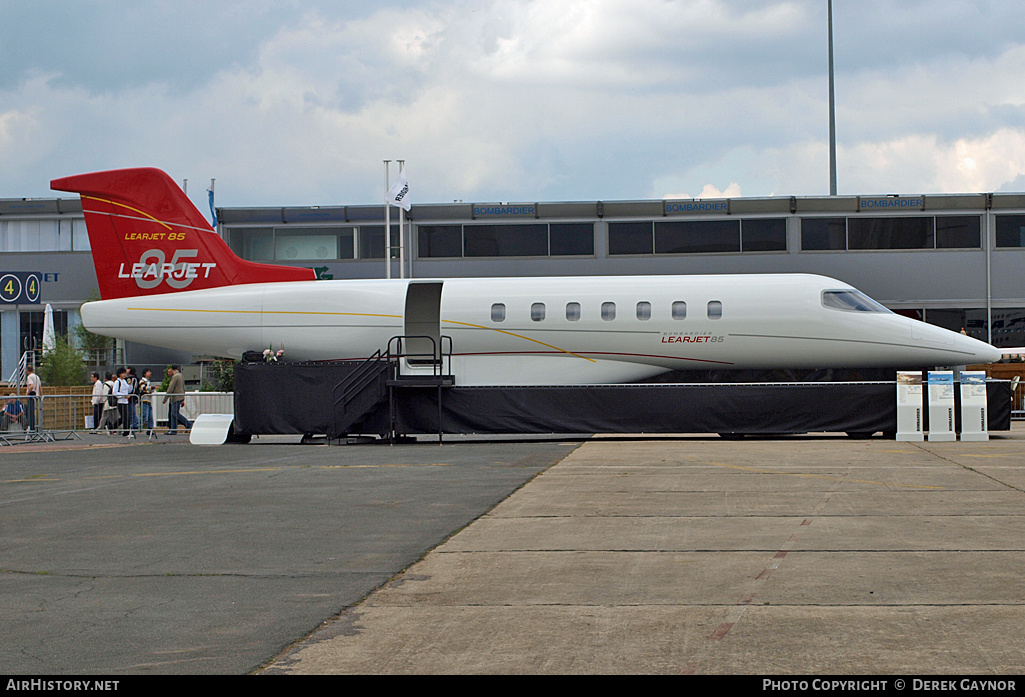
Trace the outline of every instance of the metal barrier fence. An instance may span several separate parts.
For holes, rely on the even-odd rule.
[[[160,432],[172,430],[168,423],[170,404],[163,401],[165,393],[156,392],[144,399],[136,395],[128,395],[126,403],[118,405],[116,396],[102,395],[100,404],[94,406],[92,394],[75,394],[32,396],[0,396],[0,445],[72,438],[79,432],[94,432],[102,429],[111,433],[126,433],[133,435],[150,430],[150,425],[143,422],[147,401],[152,407],[152,425]],[[202,413],[233,413],[234,393],[186,392],[180,412],[189,423]]]

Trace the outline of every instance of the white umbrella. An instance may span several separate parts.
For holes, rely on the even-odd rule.
[[[44,315],[44,322],[42,342],[43,351],[51,350],[55,348],[55,335],[52,306],[48,303],[45,308]]]

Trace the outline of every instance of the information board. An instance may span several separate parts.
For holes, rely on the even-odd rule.
[[[954,406],[954,384],[952,371],[928,371],[928,378],[929,426],[928,441],[956,441]]]
[[[922,376],[920,372],[911,372],[899,371],[897,375],[897,428],[896,441],[924,441],[923,422],[923,393]]]
[[[960,376],[961,422],[961,441],[988,441],[986,372],[980,371],[961,371]]]

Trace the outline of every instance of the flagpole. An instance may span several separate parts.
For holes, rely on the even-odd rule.
[[[208,190],[209,192],[209,205],[211,213],[212,227],[216,233],[218,226],[218,221],[215,210],[215,178],[211,178],[210,186]]]
[[[385,170],[385,253],[385,279],[391,279],[390,258],[390,248],[391,244],[390,229],[390,203],[388,200],[388,193],[390,189],[389,174],[390,164],[391,160],[384,160]]]
[[[830,192],[830,196],[837,196],[837,173],[836,150],[835,117],[834,66],[833,61],[833,32],[832,9],[832,0],[828,0],[827,8],[828,34],[828,74],[829,146]]]
[[[405,279],[405,261],[404,244],[405,240],[404,225],[404,208],[399,205],[399,250],[400,278]],[[397,160],[400,168],[400,179],[404,173],[404,160]]]

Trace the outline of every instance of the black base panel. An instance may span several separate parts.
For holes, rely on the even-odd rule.
[[[805,382],[789,383],[603,385],[562,387],[442,387],[442,432],[452,434],[627,433],[707,433],[772,434],[819,432],[896,432],[896,395],[894,382]],[[246,434],[324,434],[337,438],[335,413],[345,407],[338,403],[337,387],[353,369],[353,364],[339,362],[314,364],[239,364],[235,376],[235,429]],[[438,433],[438,389],[425,387],[394,387],[395,432],[403,434]],[[1010,385],[1006,381],[987,382],[990,431],[1010,429]],[[355,433],[384,435],[390,431],[389,403],[385,400],[366,416]]]

